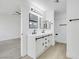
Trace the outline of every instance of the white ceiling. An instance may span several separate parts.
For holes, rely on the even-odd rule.
[[[0,0],[0,14],[10,14],[14,12],[19,9],[20,9],[20,6],[21,0]]]
[[[21,5],[20,5],[22,1],[25,1],[23,0],[0,0],[0,14],[11,14],[16,11],[20,9]],[[60,2],[58,3],[53,2],[56,0],[28,0],[34,2],[35,2],[41,6],[46,9],[51,8],[56,8],[54,9],[58,12],[65,12],[66,10],[66,0],[60,0]]]
[[[54,9],[55,7],[56,12],[61,13],[66,13],[66,0],[59,0],[59,3],[55,3]]]
[[[56,0],[28,0],[32,2],[32,1],[35,2],[40,5],[44,7],[43,8],[47,9],[52,8],[54,8],[57,13],[62,13],[66,12],[66,0],[59,0],[59,3],[56,3]]]

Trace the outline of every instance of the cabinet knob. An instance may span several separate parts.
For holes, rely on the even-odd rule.
[[[47,42],[44,43],[47,44]]]
[[[44,43],[41,44],[44,46]]]
[[[47,40],[47,38],[44,39]]]
[[[23,35],[23,33],[20,34]]]
[[[50,40],[47,41],[50,42]]]
[[[38,40],[36,37],[36,42]]]
[[[45,46],[46,48],[48,47],[46,46]]]

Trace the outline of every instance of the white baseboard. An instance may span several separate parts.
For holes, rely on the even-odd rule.
[[[11,38],[1,39],[0,41],[12,40],[15,39],[22,39],[19,37],[15,37]]]
[[[55,40],[55,42],[64,43],[66,44],[66,41],[63,41]]]
[[[54,46],[55,45],[55,41],[50,45]]]
[[[72,57],[67,51],[66,56],[68,58],[72,58]]]

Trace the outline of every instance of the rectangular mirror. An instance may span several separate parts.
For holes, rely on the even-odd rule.
[[[42,23],[42,29],[51,29],[51,22],[47,21],[49,20],[44,20],[40,23]]]
[[[44,29],[44,20],[41,16],[39,19],[39,23],[40,27],[39,25],[40,29]]]
[[[37,29],[38,27],[38,16],[31,13],[29,13],[29,28],[32,29]]]

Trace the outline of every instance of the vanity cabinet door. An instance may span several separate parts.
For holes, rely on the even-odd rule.
[[[40,56],[43,52],[43,44],[44,46],[43,42],[43,38],[39,39],[36,41],[36,53],[37,57]]]
[[[52,39],[50,35],[48,38],[49,38],[48,43],[49,48],[52,42]]]
[[[49,47],[50,41],[49,35],[47,38],[47,47]]]
[[[42,51],[41,51],[43,54],[45,47],[45,40],[44,39],[46,38],[42,38]]]

